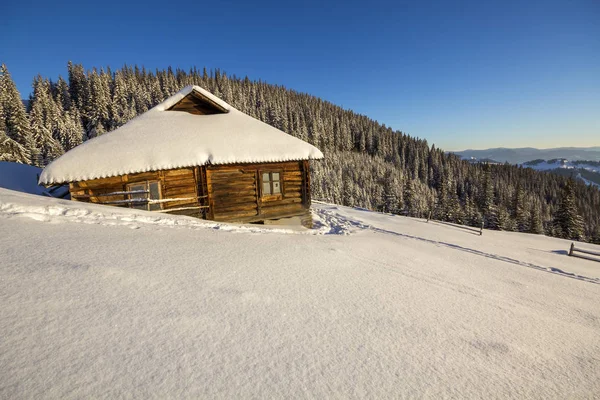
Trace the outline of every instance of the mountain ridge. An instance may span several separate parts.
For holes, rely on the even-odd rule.
[[[492,159],[502,163],[507,162],[510,164],[519,164],[538,159],[566,159],[574,161],[582,160],[591,161],[600,161],[600,146],[593,146],[589,147],[567,147],[547,148],[543,149],[530,147],[516,148],[499,147],[479,150],[469,149],[458,151],[448,151],[464,159]]]

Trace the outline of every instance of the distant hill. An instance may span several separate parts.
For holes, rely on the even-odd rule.
[[[501,163],[507,162],[511,164],[521,164],[529,161],[542,159],[544,160],[561,159],[565,159],[573,161],[583,160],[592,161],[600,161],[600,146],[587,148],[575,147],[569,147],[545,149],[527,148],[494,148],[483,150],[468,150],[452,152],[464,159],[475,160],[494,160]]]
[[[556,159],[548,160],[536,159],[538,160],[529,161],[522,164],[525,167],[540,171],[546,171],[568,177],[572,175],[573,176],[584,181],[585,183],[600,186],[600,162],[596,161],[571,161],[564,159]]]

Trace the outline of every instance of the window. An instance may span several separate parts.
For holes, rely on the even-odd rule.
[[[141,182],[127,185],[129,200],[134,200],[128,204],[132,208],[151,211],[159,210],[162,208],[160,203],[154,203],[150,200],[161,200],[160,189],[160,185],[158,181],[148,181],[146,182]]]
[[[262,177],[262,196],[281,196],[281,191],[280,172],[263,172],[261,173]]]

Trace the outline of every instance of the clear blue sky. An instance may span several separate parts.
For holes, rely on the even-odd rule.
[[[89,67],[137,64],[150,68],[205,66],[313,94],[447,149],[510,147],[600,146],[600,0],[455,1],[311,1],[291,2],[279,1],[157,2],[101,1],[31,1],[10,1],[0,7],[3,15],[0,39],[0,62],[6,63],[24,98],[29,94],[32,77],[39,73],[52,79],[66,75],[67,60]]]

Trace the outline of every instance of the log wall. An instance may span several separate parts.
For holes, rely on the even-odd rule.
[[[129,197],[125,194],[106,196],[111,193],[126,192],[128,184],[150,181],[159,181],[162,200],[174,200],[161,203],[163,211],[200,217],[202,210],[199,204],[197,188],[196,168],[183,168],[170,170],[132,174],[114,177],[97,179],[70,183],[70,191],[72,200],[127,207],[128,203],[124,203]]]
[[[161,191],[162,211],[172,213],[182,214],[219,221],[229,221],[252,222],[295,216],[307,216],[310,203],[309,161],[295,161],[291,162],[256,164],[223,165],[177,169],[126,175],[71,183],[70,188],[72,200],[128,207],[128,194],[113,194],[127,191],[128,184],[150,181],[159,181]],[[263,172],[279,172],[281,193],[274,195],[263,195],[261,177]]]
[[[209,200],[209,218],[218,221],[240,221],[251,222],[297,215],[306,214],[310,203],[309,193],[306,189],[307,163],[300,161],[279,163],[249,164],[207,166],[206,171]],[[280,172],[281,195],[262,195],[261,176],[263,172]]]

